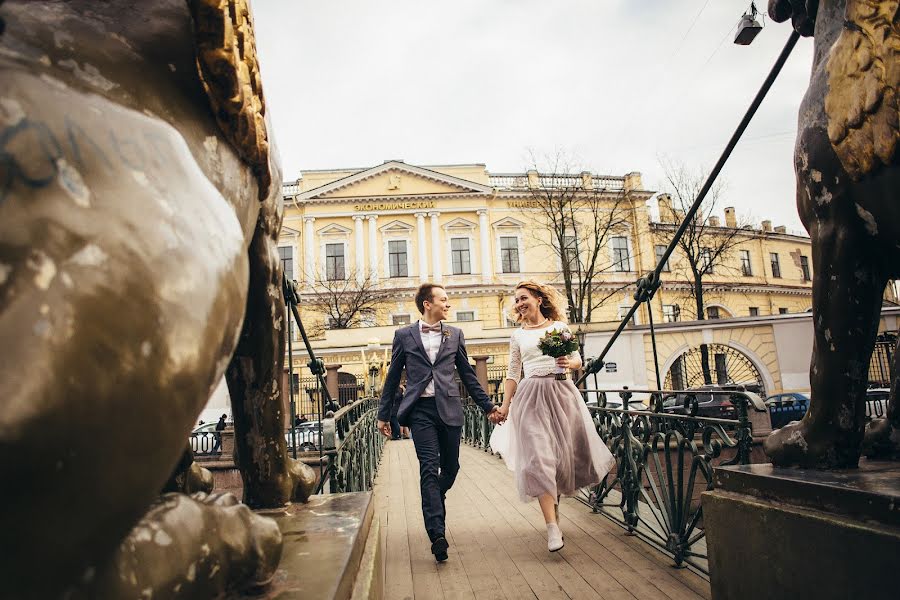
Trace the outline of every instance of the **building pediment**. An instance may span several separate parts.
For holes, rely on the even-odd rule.
[[[450,231],[472,230],[476,227],[476,223],[461,217],[453,219],[442,226],[445,230]]]
[[[377,199],[458,195],[489,195],[493,191],[489,186],[397,161],[390,161],[381,165],[361,171],[325,185],[307,191],[296,196],[297,200],[310,202],[344,200],[351,198]]]
[[[493,223],[492,226],[497,229],[520,229],[525,227],[525,223],[517,219],[506,217]]]
[[[411,225],[399,220],[394,220],[379,228],[379,230],[384,234],[398,234],[396,233],[405,234],[409,233],[414,229]]]
[[[321,236],[346,236],[351,233],[351,229],[337,224],[330,224],[318,230],[317,234]]]

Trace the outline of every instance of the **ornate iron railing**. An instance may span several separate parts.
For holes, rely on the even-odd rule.
[[[580,491],[575,497],[593,510],[672,557],[676,566],[689,566],[705,576],[709,573],[699,493],[713,489],[712,466],[720,464],[749,464],[753,441],[750,411],[751,395],[739,390],[703,390],[702,395],[725,396],[734,408],[735,419],[728,419],[697,416],[706,409],[692,392],[655,390],[609,390],[589,389],[582,391],[598,433],[616,458],[616,468],[597,485]],[[464,408],[465,415],[463,439],[475,447],[490,451],[489,440],[493,426],[476,404],[468,403]],[[607,401],[607,394],[618,394],[622,407],[632,406],[635,392],[650,398],[646,411],[611,408]],[[663,401],[674,396],[679,403]]]
[[[463,440],[476,448],[480,448],[487,452],[490,452],[489,442],[491,433],[494,426],[485,415],[483,411],[473,401],[468,401],[464,406],[464,422],[462,436]]]
[[[650,397],[650,410],[637,411],[606,407],[606,393],[596,390],[599,401],[596,407],[589,407],[599,434],[616,458],[616,471],[608,474],[599,485],[582,491],[577,498],[591,508],[672,557],[676,566],[689,565],[705,575],[709,573],[699,493],[713,489],[713,464],[749,464],[752,444],[752,429],[748,411],[751,396],[741,391],[703,391],[704,395],[724,395],[736,409],[736,420],[696,416],[700,407],[696,397],[690,393],[646,390]],[[684,406],[663,406],[663,397],[676,393],[685,398]],[[615,390],[622,400],[621,406],[629,406],[634,390]],[[688,414],[672,414],[672,409],[682,409]],[[722,453],[727,450],[732,456],[726,460]]]
[[[380,461],[385,439],[375,427],[378,405],[378,398],[364,398],[343,408],[335,414],[334,419],[325,419],[323,423],[323,437],[325,446],[333,449],[328,449],[328,472],[329,490],[333,493],[365,491],[371,489]]]

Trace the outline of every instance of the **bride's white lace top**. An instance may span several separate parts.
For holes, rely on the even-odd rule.
[[[523,378],[534,376],[545,376],[555,373],[555,359],[549,356],[543,355],[538,346],[539,339],[548,331],[552,329],[561,330],[568,327],[564,322],[554,321],[549,327],[538,329],[525,329],[521,328],[514,331],[510,340],[510,354],[507,378],[518,382]],[[580,359],[580,354],[576,351],[569,355],[570,359],[577,357]]]

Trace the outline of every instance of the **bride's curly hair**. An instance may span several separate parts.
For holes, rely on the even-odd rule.
[[[563,304],[563,300],[558,292],[552,286],[541,284],[532,280],[524,280],[517,284],[514,291],[520,289],[526,289],[536,298],[540,300],[540,311],[543,316],[554,321],[566,322],[565,313],[559,308]],[[518,324],[522,319],[521,313],[516,312],[515,319]]]

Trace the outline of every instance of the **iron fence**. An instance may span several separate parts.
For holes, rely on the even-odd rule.
[[[692,393],[658,390],[641,390],[649,399],[649,405],[642,411],[607,406],[607,394],[617,394],[622,401],[615,406],[633,407],[635,390],[584,389],[582,393],[599,435],[616,458],[616,466],[598,485],[580,490],[574,497],[595,512],[605,517],[672,557],[675,566],[689,566],[708,578],[709,572],[702,515],[701,492],[714,489],[712,470],[715,465],[746,464],[751,462],[752,426],[749,414],[750,396],[742,390],[704,391],[704,394],[724,395],[736,409],[734,420],[697,416],[700,404]],[[465,404],[463,439],[472,446],[490,452],[489,439],[494,426],[473,402]],[[663,399],[674,395],[685,400],[679,405],[664,404]]]
[[[897,332],[885,332],[878,335],[870,362],[868,376],[869,387],[890,387],[893,376],[893,360],[898,338]]]
[[[297,415],[309,418],[318,418],[319,410],[324,395],[317,383],[317,377],[305,377],[301,378],[295,375],[295,382],[294,389]],[[338,388],[338,396],[334,399],[339,407],[347,406],[365,397],[365,377],[344,373],[339,375],[352,377],[354,381],[339,381]],[[324,413],[328,409],[321,411]]]
[[[330,492],[335,493],[365,491],[371,489],[380,461],[385,439],[375,427],[378,407],[378,398],[363,398],[341,409],[333,419],[325,419],[331,422],[327,428],[323,428],[325,445],[334,445],[327,453],[329,457],[328,474]]]

